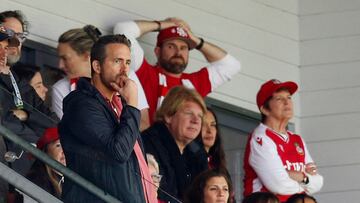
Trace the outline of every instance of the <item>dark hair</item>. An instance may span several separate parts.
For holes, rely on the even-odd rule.
[[[97,42],[95,42],[91,50],[91,65],[92,67],[92,62],[96,60],[100,62],[101,66],[102,65],[106,57],[106,47],[108,44],[115,43],[123,44],[130,48],[131,47],[131,43],[130,41],[125,35],[121,34],[116,34],[118,35],[108,35],[100,37]],[[93,68],[91,71],[92,76],[94,73]]]
[[[209,180],[214,177],[224,177],[228,185],[229,193],[228,203],[230,202],[231,196],[233,192],[232,184],[229,177],[228,172],[224,169],[219,169],[221,170],[216,169],[212,169],[203,172],[198,175],[187,190],[184,197],[184,203],[202,203],[204,200],[204,189],[208,180]]]
[[[242,203],[280,203],[279,199],[273,193],[267,192],[256,192],[247,196],[243,199]]]
[[[307,198],[312,200],[316,203],[317,203],[316,199],[313,197],[305,193],[300,193],[302,194],[295,194],[290,197],[286,202],[287,203],[296,203],[300,200],[303,203],[304,203],[305,199],[307,199]]]
[[[59,43],[68,43],[73,50],[78,54],[82,54],[88,52],[90,53],[91,49],[94,44],[99,38],[101,35],[101,31],[100,33],[99,29],[92,25],[87,25],[82,28],[79,28],[71,29],[67,31],[60,36],[58,40]]]
[[[211,163],[209,164],[212,164],[214,168],[226,168],[226,162],[224,149],[223,147],[221,135],[218,121],[217,117],[214,111],[214,110],[209,107],[207,107],[207,111],[209,112],[214,116],[216,124],[215,129],[216,127],[216,135],[214,145],[209,149],[208,156],[212,157],[211,158]],[[199,133],[201,134],[197,137],[197,141],[201,142],[202,144],[202,133]]]
[[[267,98],[263,105],[263,108],[269,110],[271,110],[270,107],[269,103],[270,101],[273,97],[272,95],[271,97]],[[261,122],[264,123],[266,121],[267,117],[266,115],[261,112]],[[284,87],[282,88],[277,89],[274,93],[280,92],[281,91],[285,91],[289,92],[289,89],[288,89]]]
[[[4,11],[0,13],[0,22],[3,23],[5,22],[7,18],[15,18],[21,23],[24,34],[28,32],[28,23],[25,18],[25,17],[21,11],[19,10],[13,10],[15,11],[7,10],[9,11]]]
[[[38,71],[40,74],[41,68],[39,67],[34,65],[19,63],[18,63],[11,67],[11,71],[15,72],[15,73],[19,78],[19,80],[21,80],[27,83],[30,83],[31,80]]]

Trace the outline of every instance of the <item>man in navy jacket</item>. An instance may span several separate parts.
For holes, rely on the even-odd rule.
[[[146,163],[141,148],[141,143],[139,131],[140,112],[137,108],[137,88],[135,83],[127,77],[130,61],[130,42],[124,35],[102,36],[94,45],[91,52],[92,80],[81,78],[77,84],[77,89],[65,97],[63,104],[64,115],[59,125],[60,139],[63,147],[68,167],[106,192],[123,202],[134,203],[150,202],[143,182],[140,176],[150,172],[144,170],[142,163]],[[91,203],[103,201],[88,192],[65,177],[62,197],[64,202]],[[118,94],[120,94],[121,102]]]

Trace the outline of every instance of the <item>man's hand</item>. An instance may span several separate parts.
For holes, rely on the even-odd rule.
[[[305,177],[304,178],[304,173],[302,172],[292,170],[288,171],[290,170],[286,171],[288,172],[290,178],[298,182],[302,182],[303,181]]]
[[[317,173],[317,165],[316,167],[315,163],[309,163],[305,165],[305,172],[311,175],[316,175]]]
[[[12,110],[13,114],[14,115],[21,121],[26,121],[28,119],[28,115],[25,111],[20,109],[15,109],[17,110]]]
[[[177,26],[183,28],[189,35],[190,38],[196,45],[200,43],[200,39],[196,36],[195,36],[191,30],[191,28],[189,24],[183,20],[179,18],[174,17],[170,17],[170,18],[165,19],[172,22]]]
[[[130,105],[134,107],[137,107],[138,103],[138,99],[137,86],[135,82],[124,75],[123,75],[118,78],[117,82],[112,82],[111,85],[126,101],[128,105]]]

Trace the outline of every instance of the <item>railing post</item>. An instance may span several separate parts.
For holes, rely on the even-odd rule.
[[[90,192],[106,202],[117,203],[122,203],[114,197],[108,194],[103,190],[99,188],[76,173],[51,158],[46,154],[21,138],[0,124],[0,135],[4,136],[4,137],[20,146],[25,150],[29,152],[34,156],[48,165],[54,169],[62,173],[66,177],[70,179],[74,182]]]

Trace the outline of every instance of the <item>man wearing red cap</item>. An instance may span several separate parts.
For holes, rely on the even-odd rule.
[[[152,123],[154,119],[154,114],[161,104],[164,97],[171,88],[179,85],[183,85],[189,88],[195,89],[204,97],[220,85],[227,81],[240,70],[240,62],[230,55],[224,50],[219,47],[196,36],[192,33],[187,23],[180,19],[174,18],[169,18],[162,21],[148,21],[142,20],[123,22],[117,23],[114,29],[114,33],[124,33],[132,42],[132,67],[136,72],[144,89],[149,106],[149,117]],[[152,31],[159,31],[157,39],[157,43],[154,51],[158,61],[156,65],[150,65],[144,57],[144,51],[140,46],[136,39],[141,36]],[[200,51],[209,63],[209,65],[196,72],[190,73],[184,73],[188,63],[189,55],[189,51],[195,48]]]
[[[289,81],[283,83],[277,80],[270,80],[262,85],[257,95],[257,105],[261,113],[262,118],[262,122],[253,132],[249,137],[244,158],[244,169],[245,173],[244,182],[244,196],[250,195],[251,193],[261,191],[268,191],[277,195],[281,202],[285,202],[291,195],[298,193],[306,193],[311,194],[319,191],[323,184],[323,178],[318,172],[304,141],[299,135],[287,130],[288,121],[293,117],[293,103],[291,97],[296,91],[298,87],[296,83]]]

